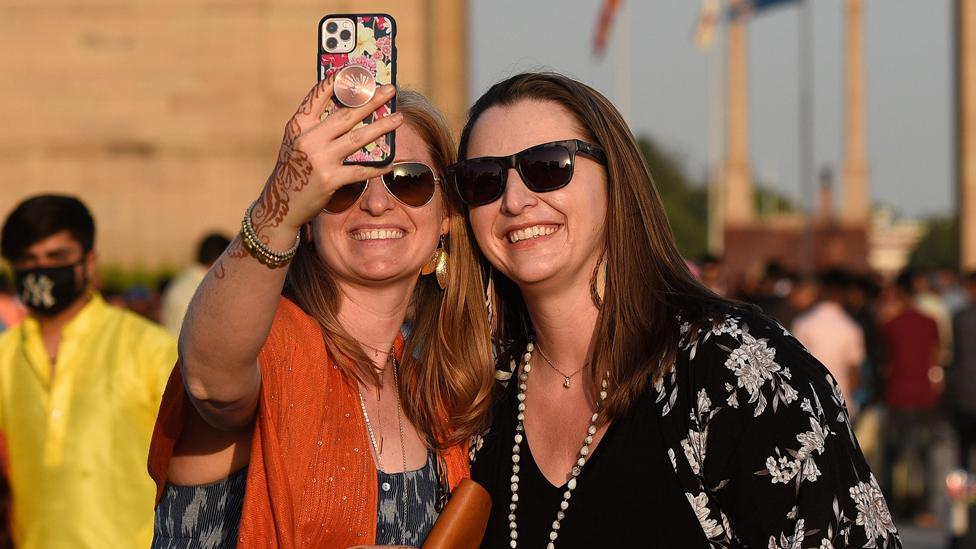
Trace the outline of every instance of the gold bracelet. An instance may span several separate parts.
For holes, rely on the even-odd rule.
[[[278,252],[273,250],[260,240],[253,227],[251,220],[251,216],[256,203],[253,203],[246,211],[242,221],[241,230],[242,241],[246,250],[255,258],[260,262],[272,268],[277,268],[285,266],[290,262],[295,255],[299,246],[300,240],[300,235],[296,235],[295,243],[291,248],[284,252]]]

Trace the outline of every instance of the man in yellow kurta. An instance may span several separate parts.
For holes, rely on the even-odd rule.
[[[152,538],[154,486],[146,471],[148,446],[163,389],[176,358],[176,341],[163,329],[127,311],[108,305],[92,287],[96,264],[93,220],[86,207],[76,198],[43,194],[24,201],[8,216],[0,236],[0,253],[13,266],[18,291],[30,310],[30,316],[17,327],[0,335],[0,433],[6,444],[6,471],[11,486],[13,536],[17,549],[147,548]]]

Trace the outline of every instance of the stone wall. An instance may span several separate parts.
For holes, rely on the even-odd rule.
[[[258,194],[273,165],[284,123],[315,81],[317,23],[324,13],[387,11],[398,20],[399,82],[429,94],[459,130],[467,103],[466,13],[464,0],[335,1],[283,0],[171,0],[167,2],[128,0],[7,0],[0,4],[0,172],[0,215],[5,216],[22,198],[45,191],[79,195],[93,211],[98,229],[97,246],[103,265],[144,268],[179,267],[191,260],[198,238],[210,229],[236,233],[244,209]]]

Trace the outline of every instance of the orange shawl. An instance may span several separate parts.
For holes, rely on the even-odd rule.
[[[290,301],[282,297],[270,333],[259,356],[262,380],[237,547],[288,549],[306,547],[342,549],[359,544],[374,544],[378,502],[377,474],[360,405],[356,384],[339,370],[326,351],[318,323]],[[149,471],[157,486],[157,504],[165,486],[170,458],[191,405],[185,394],[178,364],[165,390],[150,449]],[[466,452],[460,445],[441,452],[446,462],[451,490],[469,474]],[[395,352],[402,353],[403,341],[398,336]]]

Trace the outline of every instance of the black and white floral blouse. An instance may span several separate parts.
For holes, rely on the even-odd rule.
[[[713,548],[823,549],[838,548],[895,548],[902,547],[888,507],[854,437],[840,391],[827,370],[780,325],[750,310],[730,309],[699,330],[680,322],[681,346],[675,362],[647,395],[655,400],[668,457],[690,507]]]

